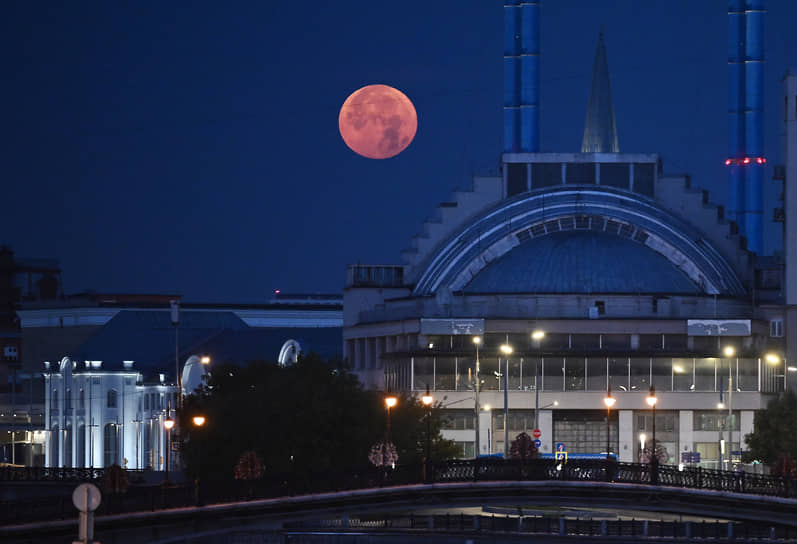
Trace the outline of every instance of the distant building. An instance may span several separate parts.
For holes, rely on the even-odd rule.
[[[20,367],[32,376],[43,372],[44,380],[34,402],[17,407],[41,412],[40,425],[21,438],[17,450],[28,448],[36,454],[18,456],[17,463],[64,467],[102,467],[114,462],[128,467],[164,470],[166,439],[163,423],[178,391],[176,376],[180,373],[185,394],[191,394],[207,371],[223,362],[274,361],[291,365],[301,353],[315,352],[327,358],[341,357],[342,297],[331,295],[276,295],[266,304],[180,304],[178,295],[89,294],[61,298],[54,302],[24,303],[18,313],[23,339],[32,348],[26,351]]]
[[[461,444],[467,457],[504,451],[518,433],[540,429],[540,451],[551,454],[558,443],[570,453],[605,453],[607,447],[624,462],[647,458],[653,436],[653,413],[645,398],[656,388],[655,430],[662,463],[699,461],[710,468],[738,460],[745,435],[753,430],[754,415],[797,377],[789,372],[797,354],[797,334],[784,335],[784,322],[797,323],[795,300],[784,306],[780,258],[763,257],[748,249],[746,232],[685,175],[668,175],[658,154],[620,153],[611,100],[603,36],[599,41],[581,153],[540,153],[537,148],[537,2],[505,2],[507,37],[505,45],[505,145],[499,177],[475,177],[472,189],[456,192],[420,230],[398,265],[350,265],[344,297],[344,352],[359,377],[372,388],[421,393],[428,387],[450,416],[445,436]],[[787,229],[787,294],[796,272],[788,265],[797,229]],[[788,127],[794,127],[794,78],[787,80]],[[794,196],[786,189],[786,221],[797,214]],[[755,204],[742,201],[738,217],[755,215]],[[728,165],[746,170],[749,162],[733,157]],[[609,392],[617,402],[608,413],[603,400]],[[788,164],[797,158],[792,130]]]

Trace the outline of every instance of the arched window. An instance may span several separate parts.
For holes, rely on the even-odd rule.
[[[85,393],[83,388],[81,388],[79,392],[79,407],[82,409],[84,407],[85,399]]]
[[[116,408],[117,406],[117,391],[114,389],[112,389],[107,392],[107,407],[110,408]]]
[[[51,409],[56,410],[58,410],[58,391],[57,389],[53,389],[52,394],[52,404]]]
[[[65,409],[67,410],[71,410],[72,408],[72,401],[71,388],[67,388],[66,390],[65,399],[66,405]]]
[[[104,428],[104,468],[119,463],[118,436],[118,426],[114,423],[107,423]]]

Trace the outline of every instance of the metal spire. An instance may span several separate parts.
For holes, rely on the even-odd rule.
[[[619,153],[619,147],[615,119],[611,97],[608,67],[607,59],[602,30],[601,30],[595,56],[590,96],[581,151],[583,153]]]

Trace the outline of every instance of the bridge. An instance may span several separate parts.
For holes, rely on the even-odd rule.
[[[533,527],[536,532],[543,531],[534,510],[554,505],[572,508],[660,513],[699,519],[722,520],[726,527],[709,529],[713,539],[726,539],[749,532],[760,538],[797,538],[797,490],[787,479],[692,469],[680,471],[677,467],[660,467],[659,485],[651,485],[649,466],[589,461],[557,464],[541,460],[521,464],[499,460],[470,460],[435,464],[429,475],[430,483],[390,482],[384,486],[237,501],[206,500],[214,504],[100,515],[96,522],[98,540],[123,544],[127,542],[178,542],[190,535],[203,538],[243,531],[263,536],[257,540],[284,539],[286,534],[303,535],[311,528],[336,526],[338,531],[357,526],[349,520],[394,520],[402,519],[406,530],[425,527],[427,531],[451,529],[451,524],[435,523],[429,512],[454,511],[490,505],[518,513],[502,524],[517,529]],[[0,526],[0,542],[54,541],[76,536],[75,514],[69,519]],[[630,531],[640,537],[662,535],[668,531],[650,532],[650,527],[620,522],[619,533]],[[549,535],[571,534],[573,523],[549,520],[545,529]],[[459,530],[484,530],[490,526],[477,517],[469,517],[466,523],[460,518]],[[682,525],[670,534],[688,541],[700,526]],[[604,522],[598,527],[588,525],[596,537],[611,534],[613,525]]]

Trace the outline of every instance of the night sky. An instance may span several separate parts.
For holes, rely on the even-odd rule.
[[[397,3],[343,0],[332,2],[17,2],[5,5],[0,31],[6,76],[2,84],[3,106],[1,243],[10,245],[18,257],[59,258],[66,292],[180,293],[189,301],[264,303],[274,292],[341,292],[347,263],[401,264],[400,254],[440,202],[447,201],[455,188],[469,188],[471,175],[497,173],[502,142],[502,2],[483,0],[404,0]],[[603,24],[621,152],[660,152],[666,173],[690,173],[694,184],[711,190],[711,201],[726,202],[727,106],[727,2],[719,0],[546,0],[541,8],[541,151],[579,152],[597,36]],[[349,93],[373,82],[396,86],[415,103],[419,130],[413,143],[400,156],[382,161],[368,160],[347,149],[338,132],[338,110]],[[767,22],[766,141],[769,163],[765,180],[765,218],[770,218],[780,183],[771,181],[771,166],[781,159],[781,77],[797,63],[797,40],[789,33],[797,18],[797,1],[769,0]],[[765,250],[770,253],[780,245],[779,227],[765,231]]]

